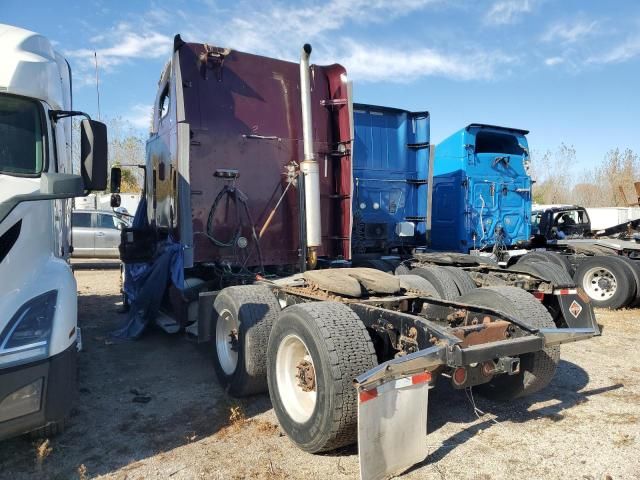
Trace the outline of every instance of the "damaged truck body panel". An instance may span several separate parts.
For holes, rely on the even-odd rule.
[[[152,135],[148,143],[146,192],[148,197],[148,218],[155,228],[168,233],[185,246],[185,268],[209,262],[234,267],[237,263],[247,267],[298,265],[300,256],[299,199],[295,189],[286,190],[288,183],[297,183],[298,166],[303,160],[303,144],[299,68],[298,64],[211,46],[205,44],[185,43],[177,36],[173,57],[162,75],[155,104]],[[319,166],[322,225],[322,240],[317,252],[318,257],[350,257],[350,192],[351,188],[350,125],[345,69],[339,65],[325,66],[312,65],[311,70],[311,105],[315,138],[313,146]],[[226,185],[242,194],[220,196]],[[266,226],[257,241],[258,232],[251,229],[255,226]],[[279,208],[270,216],[277,203]]]

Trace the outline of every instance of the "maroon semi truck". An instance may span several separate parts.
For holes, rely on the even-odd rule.
[[[455,298],[443,298],[427,279],[416,275],[394,275],[367,268],[350,268],[352,167],[351,156],[353,133],[350,89],[344,67],[308,65],[312,47],[303,46],[300,64],[184,41],[176,35],[173,56],[162,73],[155,102],[152,131],[147,148],[145,192],[147,226],[123,232],[123,252],[135,252],[153,263],[152,253],[164,242],[179,245],[185,285],[158,285],[164,310],[160,324],[197,333],[199,341],[210,341],[217,376],[232,395],[244,396],[268,391],[283,431],[301,448],[312,453],[331,450],[359,440],[361,477],[374,480],[397,472],[427,457],[427,391],[443,373],[457,389],[475,387],[486,396],[509,400],[541,390],[551,381],[559,361],[559,345],[600,334],[587,298],[574,294],[574,318],[569,325],[556,324],[547,310],[531,293],[495,279],[486,287],[489,276],[477,271],[469,289]],[[539,291],[553,294],[555,285],[521,271],[515,281],[535,282]]]

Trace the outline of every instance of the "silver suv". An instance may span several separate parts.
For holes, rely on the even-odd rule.
[[[129,222],[110,211],[80,210],[74,210],[72,216],[72,231],[73,257],[102,258],[119,258],[120,231],[125,227],[129,226]]]

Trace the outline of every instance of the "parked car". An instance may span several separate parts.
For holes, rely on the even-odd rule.
[[[106,258],[119,258],[120,230],[124,227],[129,226],[129,222],[124,218],[119,217],[115,212],[111,211],[74,210],[72,217],[72,231],[73,257]]]

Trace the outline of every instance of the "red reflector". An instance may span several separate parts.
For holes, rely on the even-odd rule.
[[[464,384],[467,378],[467,373],[465,368],[461,367],[460,367],[455,370],[453,374],[453,378],[454,382],[458,385],[460,385]]]
[[[414,385],[431,381],[432,376],[430,372],[425,372],[420,374],[414,375],[411,378],[413,386]]]
[[[560,295],[568,295],[570,293],[569,289],[560,289]]]
[[[361,391],[359,394],[359,397],[360,403],[364,403],[370,400],[375,399],[378,395],[377,388],[372,388],[374,389]]]
[[[542,301],[544,298],[544,294],[543,292],[535,291],[534,290],[533,295],[534,297],[540,301]]]

